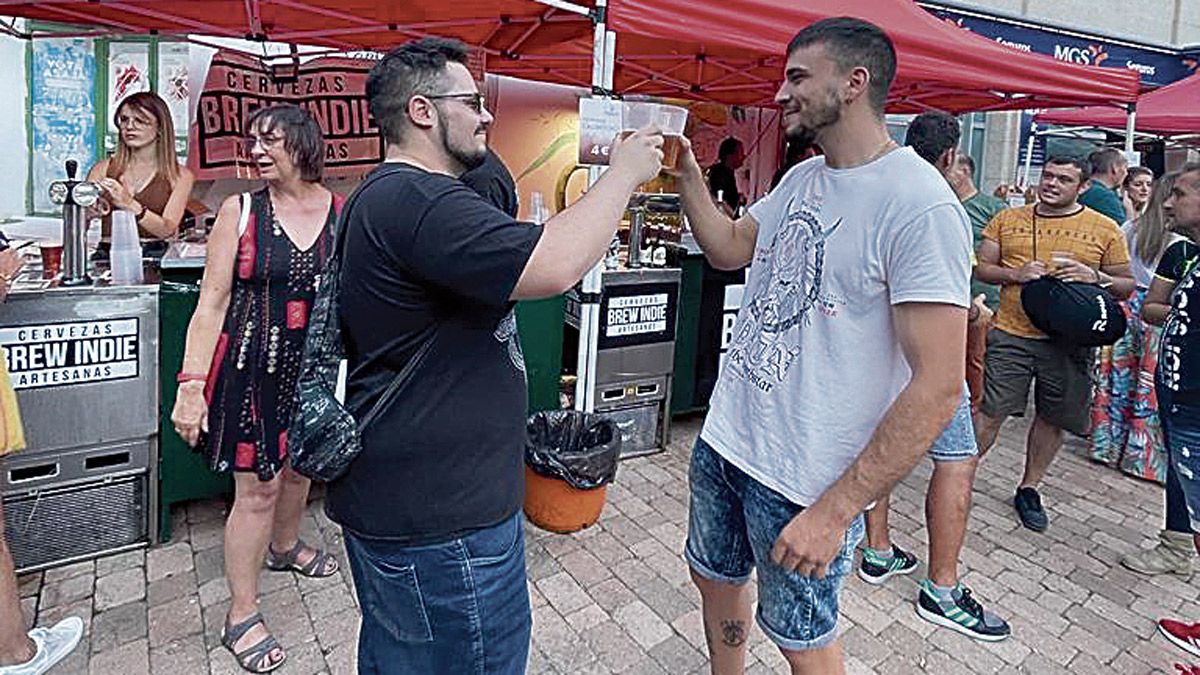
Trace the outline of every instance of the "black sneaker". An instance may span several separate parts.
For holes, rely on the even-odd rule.
[[[873,585],[881,584],[893,576],[901,574],[909,574],[916,568],[918,563],[915,556],[894,545],[892,546],[893,556],[889,559],[882,559],[869,548],[864,548],[861,564],[858,571],[858,576],[864,581]]]
[[[1011,629],[1008,623],[994,614],[983,609],[979,602],[973,598],[970,590],[960,584],[952,593],[954,599],[945,601],[939,599],[931,586],[931,582],[927,579],[921,582],[917,606],[917,612],[920,617],[936,625],[945,627],[977,640],[993,642],[1001,641],[1011,636]]]
[[[1024,487],[1018,489],[1014,498],[1014,505],[1021,523],[1028,529],[1037,532],[1044,532],[1048,526],[1048,517],[1042,506],[1039,493],[1033,488]]]

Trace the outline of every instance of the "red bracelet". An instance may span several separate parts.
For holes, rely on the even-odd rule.
[[[177,383],[183,383],[195,381],[205,382],[207,380],[207,376],[202,374],[193,373],[179,372],[176,376]]]

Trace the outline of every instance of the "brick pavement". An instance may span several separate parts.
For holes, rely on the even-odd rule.
[[[922,622],[912,609],[916,575],[875,588],[851,578],[844,593],[842,630],[850,672],[1122,673],[1168,672],[1180,653],[1155,635],[1153,620],[1163,613],[1200,618],[1200,587],[1177,578],[1142,578],[1115,565],[1118,554],[1149,544],[1161,521],[1161,489],[1091,464],[1068,448],[1053,468],[1043,491],[1053,524],[1044,536],[1020,530],[1008,501],[1020,471],[1024,426],[1012,421],[980,470],[973,513],[963,557],[965,580],[989,606],[1004,614],[1014,625],[1014,638],[995,645],[980,644]],[[686,460],[700,420],[678,421],[670,452],[623,463],[599,525],[572,536],[551,535],[528,527],[527,558],[535,625],[529,673],[707,673],[698,598],[681,557],[686,527]],[[230,596],[221,575],[223,503],[201,501],[175,513],[175,540],[154,550],[126,553],[21,578],[21,596],[26,615],[46,624],[70,613],[84,618],[89,631],[82,644],[54,673],[232,675],[241,672],[216,639]],[[324,581],[263,572],[264,615],[290,655],[280,674],[353,673],[358,613],[347,571]],[[923,498],[930,467],[924,463],[897,488],[893,502],[894,540],[924,555]],[[787,672],[777,649],[755,628],[750,639],[749,673]],[[345,562],[340,537],[314,502],[302,526],[306,540],[324,540]]]

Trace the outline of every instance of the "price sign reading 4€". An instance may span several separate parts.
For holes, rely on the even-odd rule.
[[[582,165],[607,165],[609,161],[609,154],[612,143],[621,130],[622,118],[622,103],[616,100],[593,98],[582,98],[579,103],[579,119],[580,123],[578,163]]]

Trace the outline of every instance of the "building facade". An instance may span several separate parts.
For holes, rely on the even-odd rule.
[[[917,0],[923,7],[938,17],[1018,50],[1042,53],[1062,60],[1089,65],[1126,68],[1138,72],[1148,86],[1164,86],[1196,72],[1200,57],[1200,0],[969,0]],[[972,152],[981,168],[980,187],[989,191],[999,184],[1018,182],[1021,178],[1030,116],[1019,113],[988,113],[986,119],[982,150]],[[1170,167],[1188,159],[1187,151],[1171,150],[1151,158],[1153,164]],[[1096,134],[1096,142],[1105,142],[1104,134]]]

